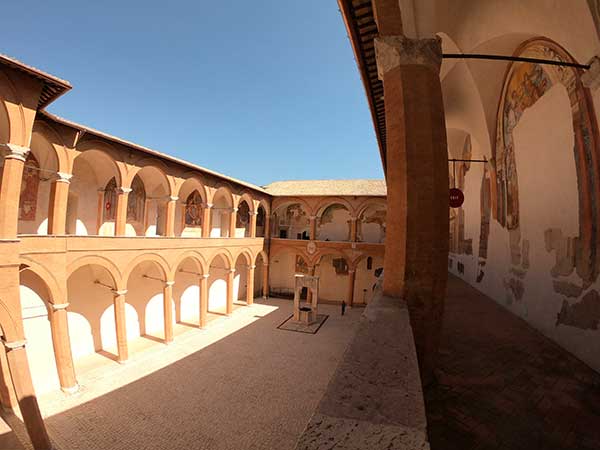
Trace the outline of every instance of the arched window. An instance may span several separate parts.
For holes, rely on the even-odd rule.
[[[185,208],[185,225],[192,227],[202,227],[202,198],[200,194],[197,190],[194,190],[188,197],[186,201]]]
[[[127,220],[132,221],[143,222],[145,206],[146,196],[143,183],[137,175],[133,180],[131,187],[131,192],[129,193],[127,205]]]
[[[35,220],[36,214],[37,201],[39,184],[40,180],[39,173],[40,166],[37,160],[33,154],[29,153],[26,160],[22,177],[21,192],[19,202],[19,220],[31,221]]]
[[[104,191],[104,221],[114,221],[116,216],[117,196],[117,187],[115,178],[113,177],[107,184]]]

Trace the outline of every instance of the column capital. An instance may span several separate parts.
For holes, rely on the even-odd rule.
[[[254,211],[249,211],[249,216],[254,216],[258,215],[258,213]]]
[[[119,195],[124,194],[129,194],[132,190],[132,188],[122,187],[120,187],[116,189],[116,190]]]
[[[166,281],[165,284],[165,286],[169,287],[174,285],[175,283],[175,281]]]
[[[177,196],[170,196],[168,197],[169,201],[173,201],[175,202],[179,200],[179,197]]]
[[[71,174],[66,173],[62,172],[57,172],[55,177],[53,181],[56,182],[60,182],[69,184],[73,175]]]
[[[205,203],[201,205],[204,206],[202,207],[209,209],[210,209],[214,206],[213,203]]]
[[[350,274],[354,274],[356,271],[356,269],[349,269],[348,272]]]
[[[237,213],[238,212],[238,208],[231,208],[231,212]]]
[[[60,304],[52,304],[50,305],[53,311],[63,310],[67,308],[69,305],[69,303],[64,303]]]
[[[22,340],[9,342],[4,340],[2,340],[2,342],[8,352],[9,351],[24,348],[26,345],[26,340]]]
[[[317,218],[317,216],[315,215],[311,215],[310,217],[309,215],[309,220],[316,220]]]
[[[355,216],[351,216],[349,217],[351,221],[357,221],[358,219],[359,218]]]
[[[5,159],[16,159],[20,160],[24,162],[27,156],[30,151],[30,148],[23,146],[12,144],[7,143],[5,144],[0,144],[0,147],[4,148],[8,153],[5,157]]]
[[[210,274],[204,274],[200,275],[202,278],[208,279],[210,276]]]
[[[268,267],[269,263],[265,262],[263,262],[263,266],[266,267]]]
[[[248,267],[251,269],[255,269],[256,267],[256,265],[252,265]]]
[[[231,273],[235,273],[236,271],[236,270],[234,267],[233,269],[229,269],[230,274]]]
[[[399,35],[397,36],[380,36],[375,38],[374,42],[378,74],[378,79],[383,80],[385,73],[402,65],[415,65],[426,66],[434,70],[439,73],[442,61],[442,55],[441,38],[412,39]]]
[[[129,290],[126,289],[122,290],[114,290],[112,291],[115,296],[117,296],[126,295],[128,291]]]

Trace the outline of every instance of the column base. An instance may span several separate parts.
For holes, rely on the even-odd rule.
[[[127,360],[118,360],[117,362],[122,365],[124,365],[128,363],[129,362],[128,358]]]
[[[61,387],[61,391],[67,394],[71,395],[77,393],[80,389],[80,385],[76,384],[75,386],[69,387]]]

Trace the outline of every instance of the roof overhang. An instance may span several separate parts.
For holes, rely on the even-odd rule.
[[[38,111],[44,108],[59,97],[71,89],[72,87],[69,82],[49,74],[31,66],[25,64],[13,58],[0,54],[0,64],[7,66],[13,69],[27,74],[39,80],[43,83],[43,86],[38,103],[37,107]]]
[[[378,31],[371,0],[338,0],[339,7],[349,36],[366,93],[374,125],[384,172],[386,174],[386,135],[385,112],[383,84],[378,77],[374,43],[374,38],[378,35]]]

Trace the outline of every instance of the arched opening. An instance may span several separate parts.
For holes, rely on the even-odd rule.
[[[296,202],[294,203],[287,203],[280,206],[274,211],[272,218],[272,232],[271,236],[274,238],[289,239],[302,239],[309,240],[310,226],[308,213],[301,203]]]
[[[198,238],[202,237],[203,220],[204,220],[203,214],[206,201],[203,185],[195,178],[189,178],[184,182],[179,191],[179,206],[176,211],[176,215],[175,220],[176,224],[175,231],[176,235],[184,237],[193,237]]]
[[[202,270],[198,261],[192,257],[188,257],[181,262],[176,269],[174,278],[175,284],[173,288],[173,295],[176,311],[176,323],[190,326],[197,327],[200,322],[200,282],[202,275]]]
[[[165,338],[164,290],[166,283],[166,273],[158,262],[151,260],[143,260],[136,265],[130,273],[127,280],[127,293],[126,297],[127,301],[136,311],[139,318],[139,335],[147,340],[157,342],[162,342]],[[176,315],[174,302],[172,300],[171,307],[173,322]]]
[[[19,211],[18,234],[48,234],[48,219],[51,185],[58,171],[58,159],[53,145],[39,132],[33,132],[31,142],[30,151],[25,162],[21,183],[21,192],[19,200]]]
[[[319,301],[323,301],[333,303],[340,303],[346,300],[348,287],[349,263],[344,257],[336,255],[328,254],[321,257],[320,261],[315,267],[315,275],[319,277]]]
[[[367,206],[362,210],[358,218],[357,227],[357,239],[360,242],[375,243],[385,243],[386,223],[386,213],[387,209],[385,205],[381,203],[376,203]]]
[[[235,237],[250,237],[251,233],[251,223],[250,214],[251,210],[249,205],[246,200],[242,199],[238,206],[238,210],[236,216],[236,220]]]
[[[222,315],[227,314],[227,288],[230,269],[230,265],[226,257],[222,255],[215,256],[210,264],[209,271],[209,288],[208,311],[211,313]]]
[[[69,187],[69,194],[67,208],[66,233],[70,235],[101,235],[110,236],[114,235],[114,222],[117,203],[116,190],[120,185],[117,167],[113,159],[106,152],[91,149],[82,152],[74,159],[73,174]]]
[[[266,235],[266,212],[263,206],[259,205],[257,212],[256,225],[256,237],[265,237]]]
[[[68,314],[68,322],[73,358],[77,373],[82,373],[90,369],[99,360],[94,353],[114,360],[118,359],[114,305],[114,292],[117,288],[114,278],[107,268],[98,264],[87,264],[77,269],[70,274],[67,280]],[[127,335],[132,338],[139,336],[139,323],[136,311],[131,305],[125,304]]]
[[[234,303],[248,303],[247,289],[248,283],[248,272],[251,261],[245,253],[241,253],[237,258],[235,262],[235,271],[233,281],[233,293]]]
[[[349,210],[345,205],[338,203],[334,203],[324,208],[318,216],[318,220],[316,236],[316,240],[329,241],[350,241],[350,226],[351,218]]]
[[[211,215],[211,228],[210,237],[229,237],[231,214],[232,216],[233,200],[231,194],[226,188],[220,188],[215,194],[213,201],[213,205]]]
[[[33,270],[25,269],[20,271],[20,291],[21,309],[25,339],[27,340],[27,356],[34,388],[38,395],[60,389],[60,385],[55,358],[48,306],[51,302],[50,291],[45,282]]]
[[[285,250],[275,254],[270,258],[269,277],[269,282],[270,296],[282,298],[288,298],[292,299],[294,295],[295,283],[295,274],[309,274],[309,267],[306,261],[301,255],[297,254],[290,250]]]
[[[127,200],[126,225],[125,235],[154,236],[164,234],[167,194],[164,183],[161,183],[161,179],[157,174],[161,172],[152,167],[145,167],[133,178]],[[152,191],[147,191],[147,186],[151,187]]]

